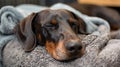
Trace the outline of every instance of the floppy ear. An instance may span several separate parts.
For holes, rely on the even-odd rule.
[[[70,13],[72,14],[73,18],[71,18],[69,22],[74,22],[74,24],[71,24],[71,26],[76,27],[77,27],[78,31],[78,34],[88,34],[86,31],[86,25],[84,21],[79,17],[73,13],[71,11]],[[74,25],[75,25],[76,26],[74,26]],[[76,29],[76,28],[75,27],[75,29]]]
[[[27,17],[14,28],[17,30],[15,30],[18,40],[18,42],[19,40],[22,45],[25,51],[30,51],[34,49],[36,45],[36,38],[34,33],[32,29],[32,23],[34,22],[34,18],[36,15],[36,13],[33,13]]]

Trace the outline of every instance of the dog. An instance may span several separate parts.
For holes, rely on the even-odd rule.
[[[82,41],[81,38],[78,37],[78,34],[89,34],[86,31],[86,25],[84,21],[73,13],[67,10],[63,9],[51,10],[53,9],[46,9],[44,10],[40,11],[42,12],[33,13],[27,17],[17,25],[16,25],[15,29],[15,33],[18,39],[18,43],[22,45],[23,49],[27,52],[29,52],[33,50],[38,44],[43,45],[45,45],[46,49],[51,56],[57,60],[61,61],[74,59],[77,58],[81,57],[84,53],[85,46],[80,42]],[[102,10],[100,12],[102,13],[101,16],[103,13],[103,18],[105,17],[109,18],[109,17],[111,18],[110,14],[102,12],[104,10],[100,9]],[[100,11],[92,11],[91,14],[94,13],[93,16],[100,14],[99,12]],[[120,26],[115,26],[111,24],[111,29],[118,29],[119,27]],[[96,10],[98,9],[97,7]],[[118,28],[115,28],[116,27]]]
[[[77,17],[77,16],[70,12],[66,10],[62,9],[56,10],[47,9],[37,13],[33,13],[27,17],[22,21],[15,27],[15,32],[17,36],[19,43],[22,44],[23,48],[26,52],[32,51],[37,45],[37,44],[44,45],[45,45],[46,49],[51,56],[56,59],[59,60],[68,60],[80,57],[84,54],[84,47],[81,43],[81,39],[79,38],[77,34],[84,34],[85,32],[85,24],[82,19]]]

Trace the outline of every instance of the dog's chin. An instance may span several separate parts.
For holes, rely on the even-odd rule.
[[[53,54],[53,58],[59,61],[62,61],[69,60],[69,58],[66,53],[62,52],[58,50],[56,50]]]
[[[74,55],[73,54],[71,55],[68,53],[62,52],[58,50],[57,50],[53,53],[52,57],[57,60],[62,62],[63,61],[67,61],[68,62],[76,59],[81,57],[83,54],[84,53],[79,52],[81,53]]]

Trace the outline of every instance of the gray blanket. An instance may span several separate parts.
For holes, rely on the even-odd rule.
[[[22,20],[24,18],[21,13],[17,11],[14,7],[10,6],[6,6],[0,9],[0,33],[3,34],[13,34],[13,29],[18,22],[20,22],[20,20]]]
[[[15,30],[13,30],[16,24],[17,24],[24,18],[22,14],[13,7],[11,6],[6,6],[0,9],[0,67],[2,67],[2,52],[4,47],[10,40],[14,39],[14,32],[13,31]]]
[[[82,56],[82,57],[75,60],[74,60],[67,62],[63,62],[57,61],[50,56],[45,49],[45,47],[41,46],[37,46],[33,51],[29,53],[25,53],[23,49],[22,51],[22,47],[18,44],[11,45],[12,42],[13,44],[13,41],[9,42],[11,43],[9,44],[5,47],[3,55],[4,55],[4,65],[7,67],[119,67],[120,65],[120,40],[114,39],[109,41],[110,37],[109,39],[109,34],[105,33],[107,34],[105,34],[101,36],[89,35],[84,38],[82,42],[86,47],[86,50],[85,55]]]
[[[82,56],[82,57],[75,60],[74,60],[67,62],[63,62],[57,61],[50,56],[45,49],[45,47],[41,46],[37,46],[33,51],[29,53],[25,53],[21,46],[17,44],[11,45],[10,44],[14,42],[11,41],[11,43],[7,45],[5,49],[4,50],[4,65],[7,67],[118,67],[120,65],[119,60],[120,62],[120,56],[118,55],[120,55],[119,51],[120,53],[120,48],[119,46],[120,42],[119,42],[120,40],[113,40],[109,41],[109,42],[106,46],[106,42],[107,43],[109,39],[109,35],[107,34],[102,35],[104,36],[98,36],[98,37],[93,35],[89,35],[84,39],[83,40],[83,44],[86,45],[86,50],[85,55]],[[116,43],[117,43],[116,46],[115,43]],[[17,42],[16,39],[15,41]],[[114,44],[115,46],[114,48]],[[12,51],[9,51],[10,50]]]

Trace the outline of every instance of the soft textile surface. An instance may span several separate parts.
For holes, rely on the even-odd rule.
[[[120,40],[116,39],[113,39],[109,41],[110,37],[109,39],[109,34],[107,33],[101,36],[96,36],[92,34],[85,37],[82,42],[85,46],[86,44],[86,50],[85,55],[82,56],[82,57],[75,60],[74,60],[67,62],[61,62],[57,61],[50,56],[45,49],[45,47],[41,46],[37,46],[32,52],[26,53],[22,49],[20,45],[18,44],[11,45],[11,43],[15,43],[18,41],[14,40],[12,41],[5,47],[3,55],[4,55],[4,65],[7,67],[119,67],[120,65]]]
[[[6,6],[0,9],[0,67],[2,67],[2,59],[3,61],[2,56],[2,52],[4,47],[7,43],[13,39],[14,39],[13,28],[14,30],[15,25],[19,23],[24,17],[23,16],[20,12],[16,10],[17,9],[11,6]]]
[[[0,33],[3,34],[12,34],[13,33],[13,29],[15,25],[19,22],[21,21],[19,20],[22,20],[24,18],[21,14],[21,13],[17,11],[14,7],[10,6],[6,6],[0,9]]]
[[[35,5],[29,4],[24,4],[16,6],[16,9],[21,12],[24,16],[25,17],[29,15],[34,12],[35,12],[35,13],[48,8],[49,7]]]
[[[46,52],[45,47],[41,46],[37,46],[32,52],[26,53],[22,49],[20,45],[18,44],[11,45],[11,43],[17,43],[17,41],[15,40],[12,41],[5,47],[4,52],[4,63],[6,67],[16,67],[14,66],[19,67],[17,66],[26,67],[118,67],[120,65],[119,61],[120,61],[119,57],[120,59],[120,48],[119,43],[120,45],[120,40],[111,40],[108,42],[109,38],[109,35],[107,34],[105,34],[102,36],[89,35],[84,39],[83,40],[83,44],[86,45],[86,51],[85,55],[82,56],[82,57],[75,60],[74,60],[67,62],[60,62],[55,60]],[[107,41],[108,43],[107,45],[106,46]]]

